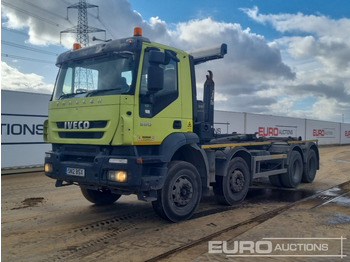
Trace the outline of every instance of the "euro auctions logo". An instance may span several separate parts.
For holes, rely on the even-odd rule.
[[[313,129],[313,135],[314,137],[327,138],[334,138],[335,136],[335,128],[324,128],[320,129]]]
[[[297,126],[287,126],[277,125],[273,127],[269,127],[259,126],[258,129],[258,136],[261,137],[285,137],[292,136],[296,137],[297,131]]]
[[[347,239],[342,237],[338,238],[264,238],[258,241],[208,241],[208,254],[219,254],[224,255],[227,257],[310,257],[344,258],[348,256],[343,251],[344,242]]]
[[[345,133],[345,137],[346,137],[350,138],[350,130],[346,130]]]

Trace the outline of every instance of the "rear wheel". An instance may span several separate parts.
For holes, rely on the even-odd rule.
[[[196,168],[190,163],[182,161],[174,161],[169,164],[167,176],[163,188],[157,192],[158,199],[152,202],[153,209],[160,217],[175,222],[185,220],[191,217],[197,208],[201,198],[201,178]]]
[[[81,190],[84,197],[89,201],[97,205],[108,205],[112,204],[116,201],[122,196],[118,194],[113,194],[111,191],[107,190],[94,190],[81,187]]]
[[[302,158],[299,152],[295,151],[292,151],[290,156],[290,160],[289,165],[287,171],[287,173],[281,175],[281,181],[283,186],[285,187],[292,188],[296,188],[300,183],[302,178],[303,170],[303,163]]]
[[[236,157],[229,162],[227,170],[226,176],[217,176],[217,180],[214,186],[214,192],[216,195],[219,202],[226,205],[233,205],[240,202],[244,200],[249,189],[250,181],[251,179],[249,169],[247,164],[241,157]]]
[[[304,167],[304,172],[302,178],[302,182],[309,183],[313,182],[314,179],[316,175],[317,165],[317,159],[316,154],[314,150],[310,150],[308,154],[306,164]]]

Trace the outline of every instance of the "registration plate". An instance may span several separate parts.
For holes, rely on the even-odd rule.
[[[66,174],[69,175],[83,177],[85,176],[85,169],[78,168],[74,168],[68,167],[66,169]]]

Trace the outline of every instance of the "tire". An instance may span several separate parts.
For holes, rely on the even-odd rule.
[[[304,166],[304,170],[302,178],[302,182],[309,183],[313,182],[314,178],[315,179],[317,168],[317,158],[316,154],[314,150],[310,150],[307,157],[306,165]]]
[[[229,162],[226,174],[225,176],[216,176],[217,180],[214,186],[214,192],[218,200],[221,204],[228,205],[233,205],[238,203],[244,200],[249,189],[251,178],[248,166],[246,162],[240,157],[236,157]]]
[[[289,165],[287,171],[287,173],[281,175],[281,181],[283,186],[289,188],[297,188],[300,183],[302,178],[303,170],[303,163],[302,158],[299,152],[295,151],[292,151],[290,156],[290,160]]]
[[[273,176],[269,176],[269,180],[272,185],[278,187],[282,187],[282,185],[280,175],[271,175]]]
[[[190,163],[182,161],[174,161],[169,164],[167,176],[163,188],[157,191],[157,200],[152,202],[152,205],[155,212],[161,217],[172,222],[182,221],[188,219],[192,216],[199,204],[201,197],[201,178],[196,168]]]
[[[81,190],[84,197],[89,201],[97,205],[108,205],[112,204],[116,201],[121,197],[121,195],[112,193],[108,190],[94,190],[81,187]]]

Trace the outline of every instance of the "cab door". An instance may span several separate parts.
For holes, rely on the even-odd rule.
[[[139,145],[154,145],[161,144],[165,137],[174,132],[182,132],[186,131],[186,123],[183,123],[181,97],[179,85],[179,69],[181,61],[176,52],[174,51],[161,48],[157,48],[146,45],[143,50],[143,57],[141,73],[139,81],[138,92],[136,92],[138,103],[136,103],[138,107],[138,117],[135,117],[135,139],[134,144]]]

